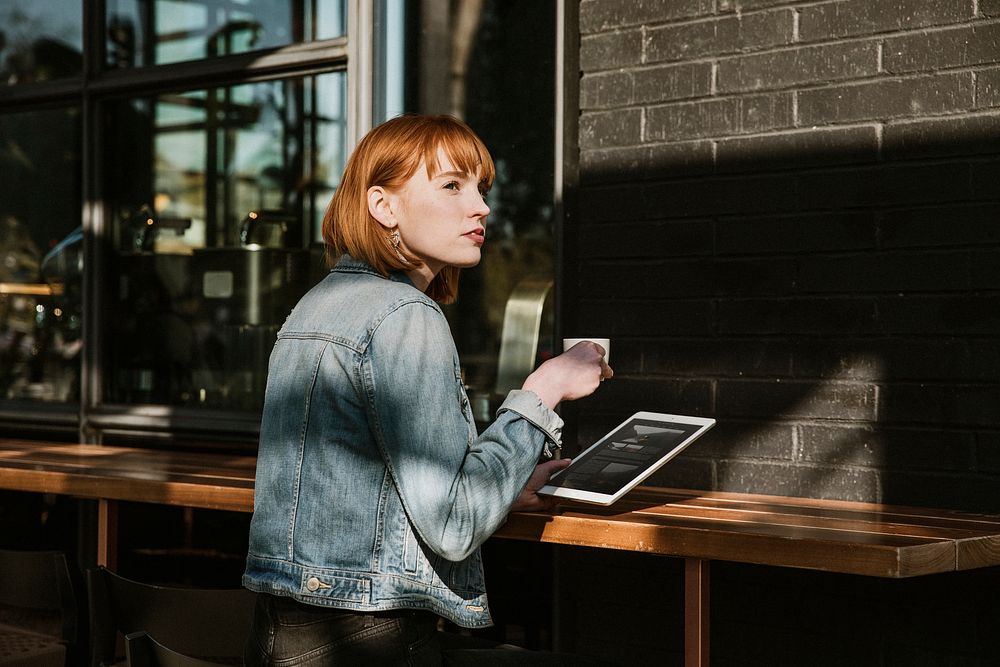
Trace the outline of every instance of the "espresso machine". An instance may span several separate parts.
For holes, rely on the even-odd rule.
[[[211,407],[252,410],[259,409],[263,400],[268,360],[277,332],[294,305],[310,286],[310,253],[307,249],[285,247],[286,234],[291,226],[299,224],[298,218],[279,211],[250,211],[240,224],[238,246],[194,249],[193,254],[192,286],[197,296],[202,364],[194,369],[192,401]]]

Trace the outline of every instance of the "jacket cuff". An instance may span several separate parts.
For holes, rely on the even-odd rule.
[[[561,446],[562,429],[564,424],[563,420],[553,411],[543,404],[541,400],[534,392],[527,390],[511,390],[503,403],[497,410],[497,418],[505,411],[514,411],[545,434],[545,441],[543,445],[544,456],[551,459]]]

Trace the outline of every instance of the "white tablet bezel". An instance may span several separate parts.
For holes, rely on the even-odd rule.
[[[555,479],[570,470],[593,450],[603,446],[621,429],[638,420],[652,421],[662,423],[666,426],[672,424],[680,424],[699,427],[644,470],[640,472],[629,482],[613,494],[609,494],[545,484],[537,493],[562,498],[567,498],[593,504],[609,505],[615,502],[641,482],[682,451],[716,423],[716,419],[710,418],[640,411],[634,414],[615,427],[599,440],[575,457],[570,465],[551,477]]]

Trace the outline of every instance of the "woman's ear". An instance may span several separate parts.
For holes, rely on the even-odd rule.
[[[390,198],[390,194],[381,186],[371,186],[367,192],[367,200],[369,213],[382,225],[388,229],[393,229],[398,225],[393,214]]]

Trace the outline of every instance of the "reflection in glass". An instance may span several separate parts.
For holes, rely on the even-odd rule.
[[[497,177],[487,200],[491,210],[487,223],[487,239],[479,267],[462,273],[458,303],[446,308],[459,350],[477,419],[488,419],[498,380],[497,365],[506,306],[513,295],[550,282],[553,276],[553,222],[555,83],[555,2],[532,0],[480,0],[458,3],[447,0],[383,0],[382,10],[386,33],[379,58],[384,79],[383,98],[376,100],[376,115],[384,120],[400,110],[424,113],[450,113],[464,119],[484,140],[496,163]],[[540,358],[552,355],[553,312],[550,293],[542,312],[537,353]]]
[[[345,156],[345,77],[341,72],[315,76],[121,100],[109,106],[104,122],[117,144],[110,146],[106,188],[114,230],[114,266],[107,282],[115,291],[107,296],[118,310],[110,318],[104,396],[109,402],[151,403],[245,410],[258,410],[263,394],[267,361],[277,329],[301,294],[322,274],[321,250],[316,241],[325,207],[339,181]]]
[[[33,0],[29,2],[18,2],[11,0],[0,0],[0,85],[15,85],[63,78],[78,75],[82,72],[82,2],[62,0]]]
[[[106,0],[106,35],[107,67],[124,68],[180,62],[339,37],[345,33],[345,0],[175,0]]]
[[[79,398],[80,355],[82,336],[81,305],[82,241],[81,222],[81,133],[79,108],[75,108],[0,114],[0,399],[25,399],[49,401],[73,401]],[[40,196],[38,183],[45,183],[45,193]]]

